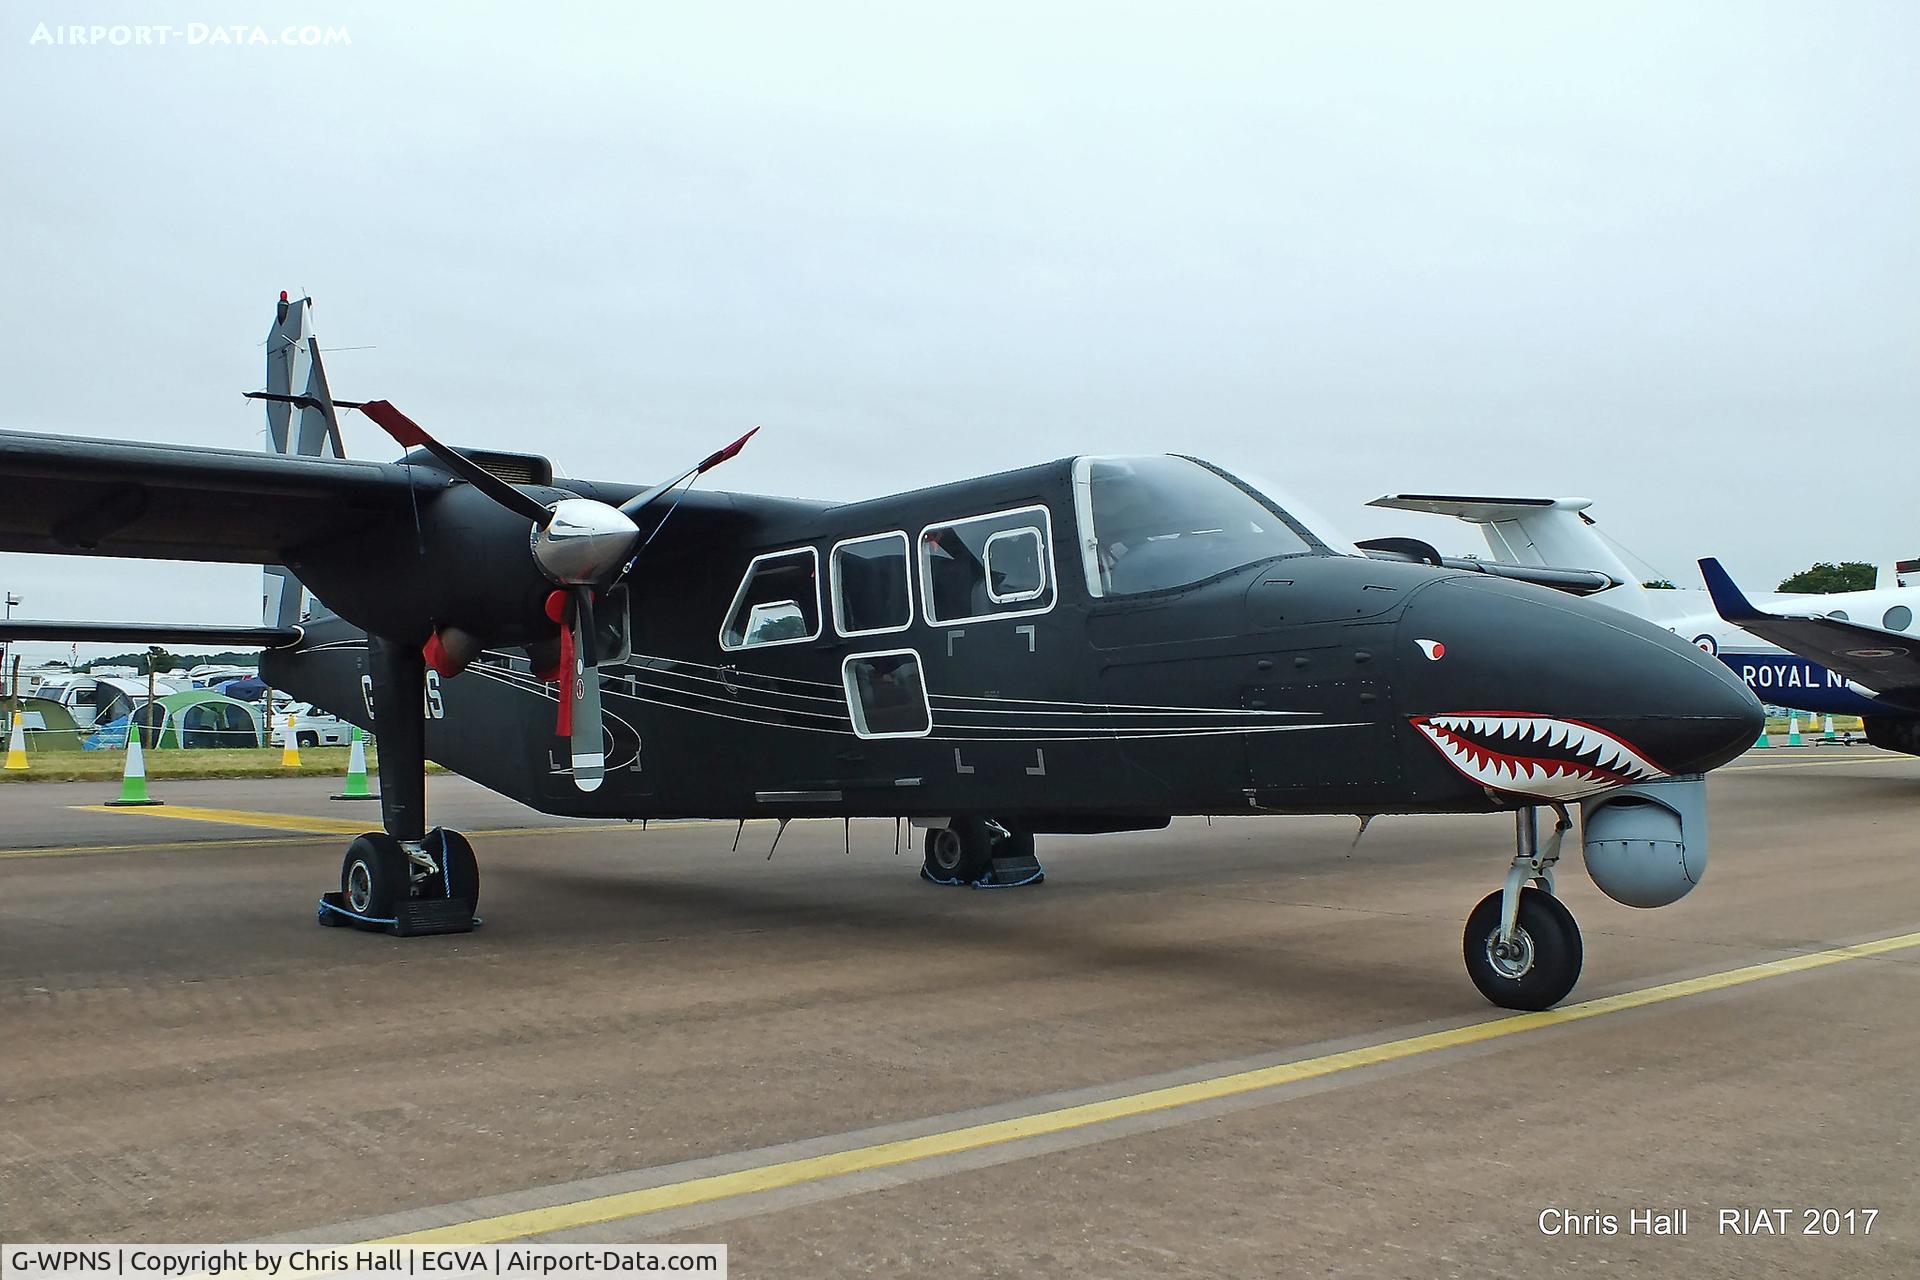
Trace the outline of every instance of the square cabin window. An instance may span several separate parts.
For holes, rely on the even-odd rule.
[[[1026,527],[996,532],[988,538],[985,551],[986,588],[989,600],[996,605],[1017,604],[1038,599],[1046,591],[1046,575],[1042,536],[1038,528]]]
[[[734,597],[720,633],[720,646],[728,651],[809,641],[821,635],[821,621],[817,578],[818,556],[813,547],[761,555],[752,561]]]
[[[853,728],[860,738],[895,738],[924,737],[932,732],[930,706],[917,652],[909,650],[851,656],[843,662],[842,673]]]
[[[876,634],[903,630],[912,624],[907,537],[903,531],[884,534],[847,540],[836,545],[831,552],[830,576],[837,631],[848,636]]]

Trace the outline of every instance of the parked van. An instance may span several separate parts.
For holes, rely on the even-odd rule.
[[[307,702],[294,702],[275,705],[270,741],[272,745],[284,747],[288,717],[293,716],[296,746],[304,748],[325,745],[345,745],[350,742],[352,726]]]

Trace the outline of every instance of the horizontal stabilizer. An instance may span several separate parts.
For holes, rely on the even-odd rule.
[[[116,643],[206,645],[228,645],[249,648],[283,648],[298,643],[304,634],[300,627],[189,625],[64,621],[0,620],[0,641],[53,641],[79,643]]]
[[[1389,537],[1361,541],[1355,545],[1372,558],[1400,560],[1477,573],[1538,585],[1580,596],[1593,595],[1622,585],[1621,581],[1601,571],[1443,556],[1419,539]]]
[[[1586,499],[1520,498],[1455,495],[1399,494],[1380,497],[1370,502],[1369,506],[1449,516],[1474,523],[1493,523],[1520,518],[1553,509],[1581,511],[1592,504]]]
[[[1716,558],[1699,560],[1699,567],[1717,612],[1723,619],[1812,662],[1816,662],[1898,704],[1920,708],[1920,656],[1914,639],[1904,634],[1822,616],[1786,616],[1762,610],[1747,598]]]

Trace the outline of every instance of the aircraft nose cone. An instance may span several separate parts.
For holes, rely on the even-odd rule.
[[[1408,719],[1450,765],[1482,785],[1523,795],[1569,800],[1627,782],[1704,771],[1728,762],[1753,744],[1764,722],[1763,709],[1742,681],[1715,658],[1664,630],[1606,605],[1522,584],[1464,575],[1440,580],[1414,597],[1402,622],[1402,664],[1410,664]]]

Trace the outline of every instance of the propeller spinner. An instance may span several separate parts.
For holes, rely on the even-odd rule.
[[[555,734],[569,739],[573,779],[581,791],[595,791],[604,779],[604,744],[593,618],[595,589],[613,585],[642,544],[634,516],[684,482],[736,456],[757,431],[757,427],[666,482],[654,486],[617,507],[601,501],[574,496],[546,505],[484,469],[461,452],[440,442],[386,400],[355,405],[403,447],[424,447],[464,480],[502,506],[530,520],[530,549],[538,570],[558,587],[546,601],[546,616],[560,628],[559,661],[541,677],[561,685]],[[450,649],[439,632],[427,642],[426,656],[439,670]],[[486,638],[466,637],[462,649],[476,655]]]

